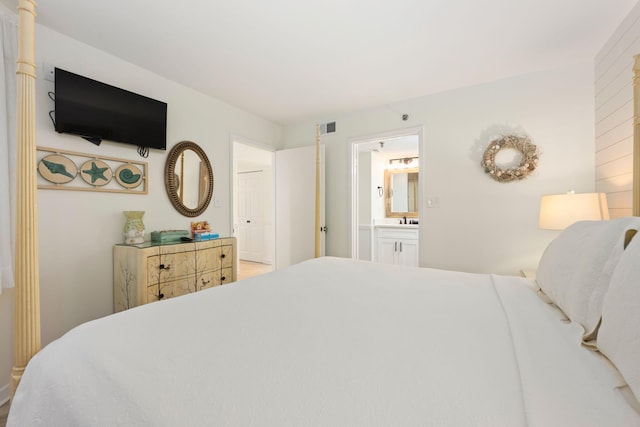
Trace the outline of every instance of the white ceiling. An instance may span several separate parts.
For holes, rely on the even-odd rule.
[[[37,7],[39,23],[197,90],[278,123],[287,124],[305,118],[332,115],[386,104],[442,91],[592,59],[638,0],[245,0],[200,0],[178,1],[156,0],[41,0]],[[14,10],[18,0],[0,0]]]

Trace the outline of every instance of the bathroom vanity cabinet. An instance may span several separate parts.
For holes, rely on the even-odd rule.
[[[418,247],[419,243],[418,234],[418,225],[385,225],[375,227],[376,257],[376,262],[382,263],[412,266],[419,266],[419,255]]]

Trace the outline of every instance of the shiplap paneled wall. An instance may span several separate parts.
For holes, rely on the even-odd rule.
[[[633,88],[632,84],[634,56],[640,53],[640,3],[638,3],[613,34],[595,58],[595,137],[596,191],[606,193],[612,218],[632,215],[633,153]]]

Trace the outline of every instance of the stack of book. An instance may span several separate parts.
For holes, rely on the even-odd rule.
[[[191,224],[191,236],[194,241],[204,241],[219,238],[219,234],[212,232],[210,227],[208,221],[192,221]]]

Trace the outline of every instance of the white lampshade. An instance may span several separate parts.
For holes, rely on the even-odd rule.
[[[569,193],[565,194],[546,195],[541,198],[539,221],[539,227],[543,229],[561,230],[578,221],[585,220],[609,220],[609,215],[606,194],[602,193],[582,193],[580,194]]]

